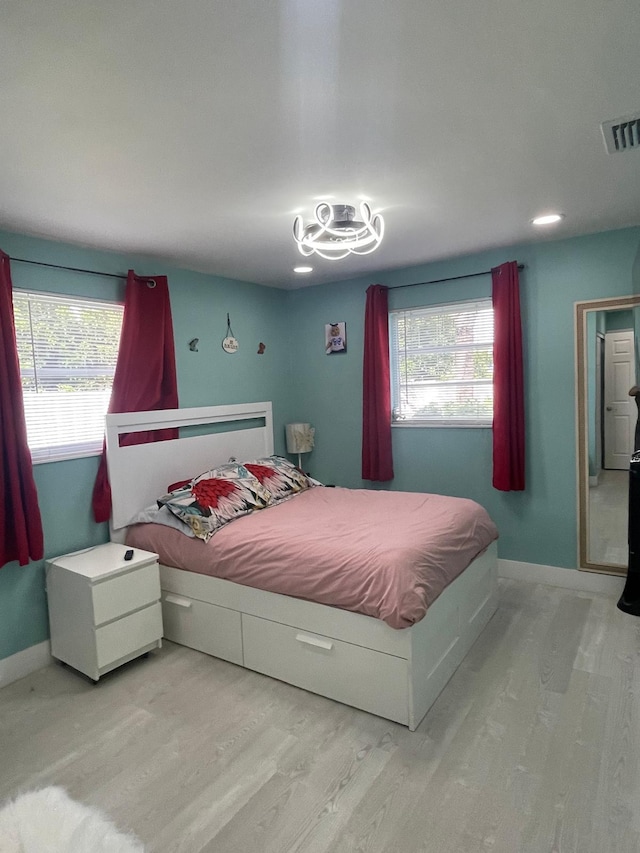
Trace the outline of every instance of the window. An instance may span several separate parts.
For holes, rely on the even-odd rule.
[[[123,312],[121,305],[71,297],[21,291],[14,291],[13,299],[16,333],[29,446],[34,462],[53,461],[97,454],[101,451],[104,433],[104,420],[109,401],[117,357]]]
[[[454,426],[491,426],[493,414],[493,310],[491,298],[415,309],[390,312],[390,355],[393,422],[399,424]]]

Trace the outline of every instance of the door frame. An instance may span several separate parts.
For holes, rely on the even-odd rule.
[[[590,477],[589,486],[598,486],[599,477],[604,465],[604,370],[605,348],[605,337],[604,333],[596,331],[595,383],[595,423],[596,473],[594,478]]]
[[[576,473],[578,499],[576,508],[577,524],[577,567],[581,570],[624,576],[628,570],[617,565],[596,563],[589,560],[588,549],[588,499],[589,481],[587,413],[587,378],[585,345],[587,336],[587,312],[592,311],[622,310],[640,307],[640,295],[634,294],[617,297],[574,302],[575,377]]]

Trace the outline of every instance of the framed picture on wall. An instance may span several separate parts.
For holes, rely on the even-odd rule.
[[[346,322],[337,322],[331,323],[325,325],[325,350],[326,354],[331,354],[346,353],[347,349],[346,330]]]

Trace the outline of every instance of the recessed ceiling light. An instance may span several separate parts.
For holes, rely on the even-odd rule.
[[[554,224],[562,220],[565,215],[558,213],[550,214],[537,217],[532,220],[532,224],[537,226],[541,225],[545,225]]]
[[[312,272],[313,268],[309,266],[299,266],[293,268],[294,273],[303,274]]]

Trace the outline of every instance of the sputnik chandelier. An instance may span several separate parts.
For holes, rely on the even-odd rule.
[[[316,254],[326,259],[335,260],[344,258],[351,254],[364,255],[375,251],[381,243],[384,233],[384,221],[380,213],[372,216],[370,206],[363,201],[360,205],[360,220],[355,220],[355,207],[346,204],[332,205],[322,201],[315,209],[315,221],[305,227],[301,216],[296,216],[293,226],[293,233],[300,253],[306,257]]]

